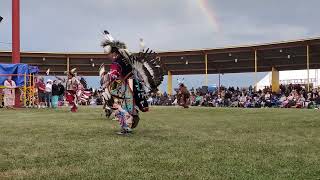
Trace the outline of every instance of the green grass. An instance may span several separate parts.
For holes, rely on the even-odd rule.
[[[185,109],[170,107],[153,107],[151,112],[141,114],[142,120],[132,136],[124,137],[115,135],[118,127],[117,121],[111,121],[102,116],[100,108],[81,108],[79,113],[73,114],[64,109],[56,110],[0,110],[0,179],[128,179],[271,179],[320,179],[320,111],[314,110],[282,109],[231,109],[197,108]]]

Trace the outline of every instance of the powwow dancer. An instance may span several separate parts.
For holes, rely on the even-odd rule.
[[[84,105],[88,105],[91,102],[89,102],[91,95],[92,97],[92,92],[88,91],[88,88],[86,80],[82,77],[81,76],[79,82],[80,82],[77,90],[78,104]]]
[[[80,83],[76,76],[76,68],[75,68],[66,73],[68,73],[68,76],[67,84],[66,88],[67,88],[66,95],[66,99],[69,104],[69,105],[71,108],[71,112],[77,112],[78,107],[77,106],[77,91]]]
[[[137,126],[139,121],[138,110],[144,112],[148,111],[147,95],[152,92],[156,92],[158,87],[163,80],[163,70],[160,65],[160,61],[156,56],[156,54],[148,49],[137,54],[131,54],[127,49],[124,43],[114,40],[108,31],[104,31],[104,35],[105,39],[102,43],[103,50],[112,61],[109,72],[106,74],[104,64],[100,68],[101,84],[104,91],[103,96],[106,102],[104,107],[107,116],[110,116],[113,109],[121,125],[121,131],[117,134],[124,134],[131,133],[133,128]]]
[[[178,105],[179,105],[185,108],[188,108],[190,103],[190,93],[187,88],[182,81],[180,82],[179,83],[179,87],[177,95],[177,101]]]

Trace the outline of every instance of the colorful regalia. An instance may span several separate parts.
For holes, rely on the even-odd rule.
[[[78,107],[77,106],[77,102],[78,98],[77,97],[77,93],[79,86],[80,83],[76,76],[76,72],[75,74],[76,69],[75,68],[71,70],[68,73],[67,85],[66,90],[67,88],[66,95],[66,100],[71,108],[71,112],[77,112]]]
[[[92,92],[88,90],[87,84],[86,80],[82,77],[80,77],[79,84],[77,92],[78,104],[85,105],[91,104],[90,103],[90,97],[92,96]]]
[[[189,97],[190,99],[190,93],[187,88],[183,83],[180,83],[179,86],[177,97],[177,101],[178,105],[183,106],[181,107],[188,108],[190,103]]]
[[[103,64],[100,68],[101,84],[104,91],[103,95],[105,102],[104,108],[107,116],[114,112],[120,123],[121,127],[121,132],[118,134],[125,134],[129,133],[138,125],[139,119],[138,112],[140,111],[145,112],[149,110],[147,99],[149,93],[156,92],[158,87],[163,80],[163,70],[160,65],[160,61],[156,54],[148,49],[136,54],[131,54],[127,49],[124,43],[114,40],[108,32],[104,30],[104,35],[105,39],[102,43],[103,50],[112,61],[109,72],[105,72],[105,67]]]

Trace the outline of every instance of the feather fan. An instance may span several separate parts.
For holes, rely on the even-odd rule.
[[[148,49],[146,50],[141,52],[137,54],[129,55],[128,53],[128,60],[131,65],[132,65],[135,76],[141,80],[146,88],[146,92],[153,92],[157,91],[158,86],[162,83],[164,74],[162,69],[160,60],[154,52]]]

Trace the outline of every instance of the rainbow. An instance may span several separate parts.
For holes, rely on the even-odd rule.
[[[215,31],[219,31],[218,19],[217,18],[212,8],[210,7],[209,0],[197,0],[198,2],[198,4],[203,13],[205,14],[210,24],[211,24]]]

